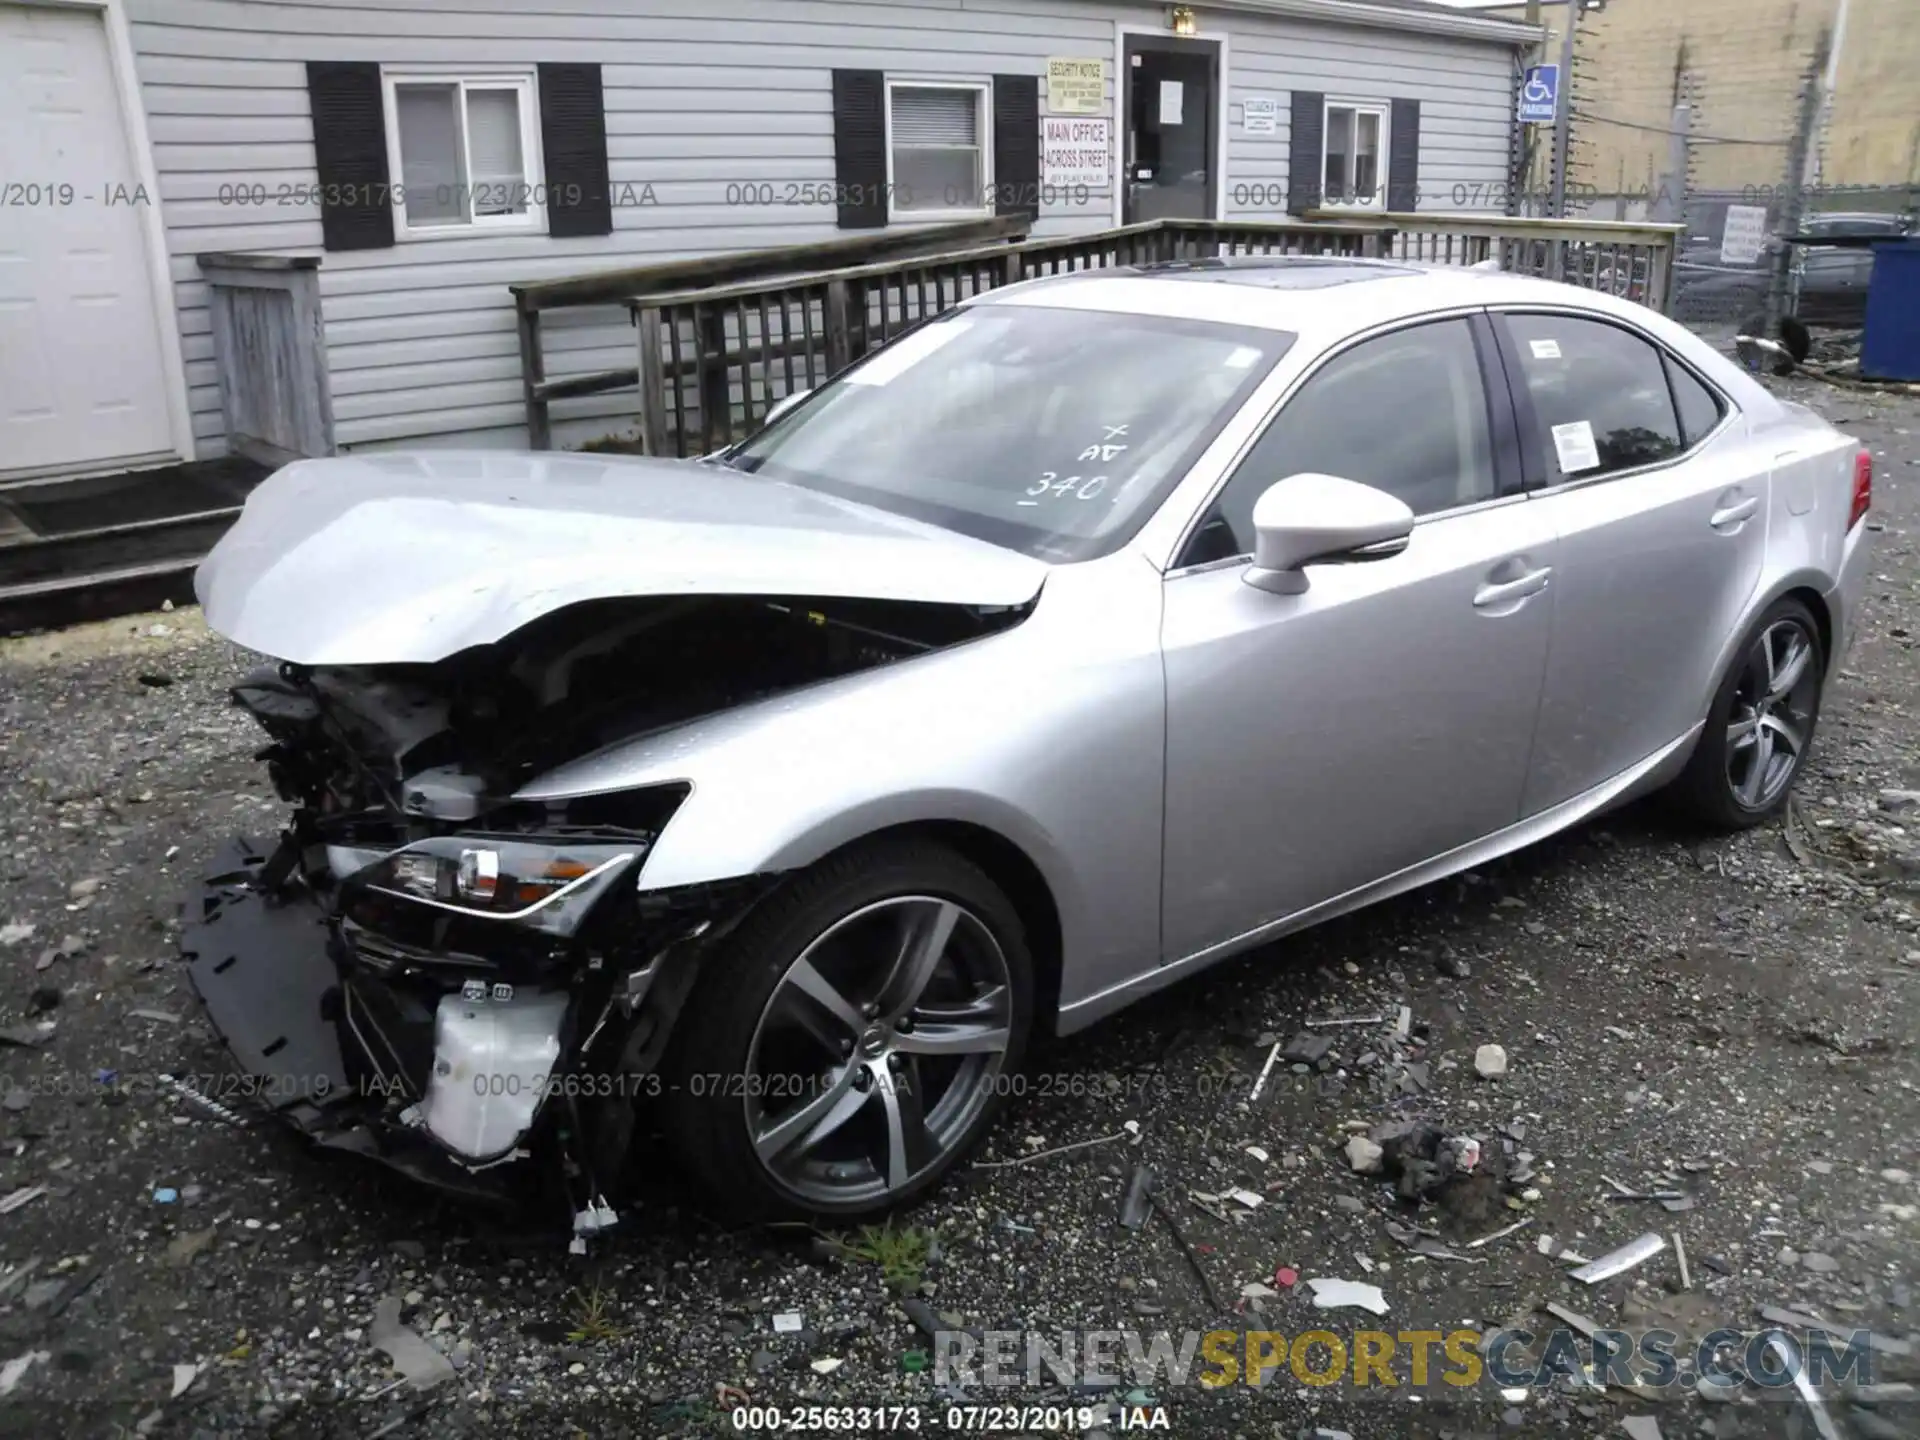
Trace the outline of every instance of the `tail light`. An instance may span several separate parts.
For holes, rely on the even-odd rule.
[[[1847,529],[1851,531],[1867,513],[1871,506],[1872,498],[1872,459],[1870,450],[1862,449],[1856,455],[1852,496]]]

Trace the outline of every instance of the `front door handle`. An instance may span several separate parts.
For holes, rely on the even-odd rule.
[[[1552,567],[1541,567],[1510,581],[1483,584],[1476,592],[1473,601],[1475,608],[1488,608],[1527,598],[1542,591],[1547,587]]]
[[[1717,530],[1726,530],[1737,526],[1753,516],[1759,507],[1759,498],[1750,496],[1715,510],[1710,519],[1710,525]]]

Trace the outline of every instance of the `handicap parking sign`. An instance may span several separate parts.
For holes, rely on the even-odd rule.
[[[1518,117],[1521,123],[1536,124],[1550,124],[1556,121],[1559,65],[1541,65],[1528,68],[1525,75],[1519,102]]]

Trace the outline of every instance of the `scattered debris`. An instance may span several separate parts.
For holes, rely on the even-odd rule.
[[[1820,1440],[1840,1440],[1839,1433],[1826,1409],[1824,1402],[1814,1386],[1808,1373],[1809,1367],[1800,1363],[1799,1359],[1781,1336],[1774,1334],[1768,1336],[1768,1349],[1780,1359],[1785,1370],[1792,1375],[1794,1387],[1805,1405]]]
[[[1675,1232],[1672,1238],[1680,1285],[1683,1291],[1691,1290],[1692,1282],[1683,1241],[1679,1233]]]
[[[1270,1153],[1264,1148],[1256,1144],[1243,1147],[1244,1153],[1264,1164],[1270,1161]]]
[[[1631,1416],[1621,1418],[1620,1425],[1631,1440],[1663,1440],[1662,1433],[1657,1419],[1652,1416]]]
[[[1121,1204],[1120,1222],[1125,1228],[1137,1231],[1144,1227],[1151,1214],[1153,1193],[1156,1187],[1156,1177],[1148,1166],[1140,1164],[1133,1172]]]
[[[1371,1026],[1385,1023],[1390,1017],[1383,1015],[1333,1018],[1304,1021],[1305,1025],[1313,1029],[1355,1026]],[[1296,1037],[1290,1045],[1297,1044],[1301,1037]]]
[[[1404,1226],[1389,1220],[1386,1227],[1390,1236],[1417,1255],[1430,1259],[1468,1263],[1485,1263],[1480,1259],[1464,1255],[1442,1244],[1438,1239],[1411,1226]]]
[[[178,1399],[193,1385],[205,1368],[203,1364],[177,1363],[172,1366],[172,1385],[169,1399]]]
[[[1396,1191],[1403,1199],[1416,1200],[1429,1196],[1457,1176],[1470,1173],[1478,1166],[1482,1152],[1479,1141],[1470,1137],[1446,1135],[1439,1126],[1430,1121],[1415,1119],[1395,1122],[1375,1129],[1366,1139],[1381,1152],[1378,1169],[1396,1180]],[[1356,1147],[1349,1141],[1348,1154],[1352,1162]]]
[[[50,1038],[53,1032],[51,1025],[33,1026],[22,1025],[0,1028],[0,1043],[23,1048],[36,1048]]]
[[[1282,1043],[1276,1040],[1270,1049],[1265,1062],[1254,1085],[1249,1094],[1247,1104],[1257,1101],[1263,1091],[1270,1074],[1282,1049]]]
[[[47,1193],[46,1186],[34,1186],[17,1189],[0,1199],[0,1215],[9,1214]]]
[[[43,1363],[51,1359],[50,1351],[31,1351],[6,1362],[0,1369],[0,1396],[10,1395],[30,1368],[37,1363]]]
[[[1001,1161],[979,1161],[974,1163],[972,1169],[993,1169],[1017,1167],[1083,1149],[1129,1138],[1127,1131],[1123,1130],[1114,1133],[1038,1151],[1028,1155]]]
[[[16,921],[0,926],[0,945],[9,946],[23,943],[31,938],[37,929],[33,923]]]
[[[1475,1051],[1474,1068],[1482,1079],[1496,1079],[1508,1074],[1509,1062],[1507,1052],[1499,1044],[1484,1044]]]
[[[1599,1283],[1634,1268],[1662,1252],[1667,1244],[1665,1237],[1655,1232],[1649,1232],[1628,1243],[1589,1262],[1570,1273],[1569,1277],[1590,1285]]]
[[[170,1241],[165,1252],[167,1261],[174,1266],[184,1266],[188,1264],[211,1244],[217,1233],[213,1226],[202,1230],[179,1233]]]
[[[240,1127],[246,1124],[245,1117],[205,1095],[190,1085],[169,1074],[163,1074],[158,1077],[161,1083],[195,1108],[232,1126]]]
[[[1646,1200],[1673,1201],[1688,1200],[1684,1192],[1675,1190],[1641,1191],[1635,1190],[1610,1177],[1602,1175],[1601,1180],[1610,1187],[1614,1193],[1608,1199],[1642,1201]],[[1690,1202],[1685,1208],[1691,1208]]]
[[[1279,1052],[1279,1058],[1290,1064],[1312,1066],[1325,1057],[1333,1048],[1333,1038],[1302,1031],[1293,1036]]]
[[[798,1312],[783,1312],[773,1315],[772,1326],[775,1333],[797,1333],[805,1328],[803,1316]]]
[[[1151,1203],[1180,1247],[1191,1271],[1199,1281],[1210,1303],[1217,1312],[1225,1313],[1230,1308],[1222,1299],[1205,1269],[1200,1264],[1197,1252],[1181,1230],[1172,1215],[1156,1196]]]
[[[42,1265],[42,1257],[34,1256],[23,1262],[0,1278],[0,1300],[4,1300]]]
[[[1554,1302],[1547,1302],[1540,1308],[1546,1313],[1574,1330],[1585,1338],[1592,1339],[1599,1329],[1594,1321],[1578,1312],[1573,1311]]]
[[[1381,1172],[1384,1152],[1380,1145],[1366,1136],[1356,1134],[1348,1140],[1345,1151],[1349,1163],[1354,1171],[1365,1174]]]
[[[836,1371],[845,1363],[842,1357],[821,1357],[810,1361],[810,1367],[815,1373],[823,1376],[832,1374]]]
[[[1529,1216],[1492,1233],[1467,1243],[1466,1248],[1476,1249],[1534,1224],[1534,1217]]]
[[[1313,1278],[1306,1282],[1314,1294],[1315,1307],[1320,1309],[1361,1308],[1377,1315],[1388,1314],[1388,1306],[1382,1291],[1377,1285],[1334,1278]]]
[[[149,1008],[136,1008],[127,1012],[129,1019],[142,1019],[172,1025],[181,1024],[181,1017],[175,1013]]]
[[[449,1359],[412,1329],[402,1323],[400,1318],[404,1303],[400,1296],[388,1295],[378,1302],[368,1337],[372,1344],[386,1353],[395,1369],[418,1390],[426,1390],[452,1377],[455,1372]]]

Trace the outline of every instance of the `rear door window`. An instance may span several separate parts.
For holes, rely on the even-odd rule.
[[[1596,478],[1671,459],[1688,448],[1660,349],[1625,329],[1596,320],[1557,314],[1508,314],[1502,317],[1512,339],[1534,418],[1535,441],[1546,457],[1548,484]]]
[[[1723,403],[1717,395],[1669,355],[1665,361],[1679,417],[1684,444],[1690,448],[1697,444],[1719,424],[1725,413]]]

